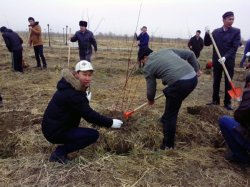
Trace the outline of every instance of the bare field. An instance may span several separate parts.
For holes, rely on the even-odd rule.
[[[0,45],[0,91],[4,101],[4,107],[0,109],[0,186],[210,186],[249,186],[249,179],[250,169],[235,165],[226,161],[223,157],[226,151],[224,141],[217,124],[218,117],[224,114],[233,115],[221,107],[208,107],[204,104],[211,100],[212,84],[211,72],[207,71],[200,77],[198,86],[195,90],[183,103],[178,120],[176,139],[176,149],[166,151],[158,150],[162,139],[161,127],[158,121],[164,110],[165,99],[161,98],[151,107],[146,107],[134,114],[125,124],[121,130],[116,130],[94,127],[99,129],[100,137],[97,143],[71,155],[72,161],[66,165],[48,162],[49,155],[55,146],[46,141],[41,132],[41,124],[43,113],[56,88],[57,81],[61,78],[61,68],[67,68],[68,48],[60,43],[54,46],[52,42],[52,47],[45,47],[44,51],[48,65],[48,70],[38,70],[31,67],[36,65],[32,48],[24,47],[24,58],[31,65],[23,74],[12,72],[9,54],[4,46]],[[146,85],[143,75],[136,67],[137,49],[130,39],[112,38],[101,38],[97,40],[99,47],[98,53],[93,56],[93,65],[95,69],[94,78],[91,88],[92,96],[91,106],[100,113],[110,116],[123,119],[123,112],[134,108],[146,102]],[[164,41],[155,41],[150,44],[153,51],[164,47],[187,48],[185,41],[177,40],[168,40]],[[205,64],[211,57],[211,48],[205,47],[200,58],[201,67],[205,68]],[[78,61],[78,52],[77,48],[71,48],[70,68]],[[159,80],[157,91],[159,95],[164,87]],[[82,120],[81,126],[93,126]],[[241,86],[245,83],[237,81],[236,86]],[[223,99],[224,86],[222,86],[221,95]],[[238,63],[241,56],[239,55],[236,59]],[[234,78],[239,79],[237,73]],[[235,108],[238,103],[234,102]]]

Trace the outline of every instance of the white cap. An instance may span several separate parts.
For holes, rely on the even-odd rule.
[[[76,64],[75,69],[76,73],[78,71],[91,71],[89,70],[94,71],[93,67],[90,62],[89,62],[85,60],[82,60]]]

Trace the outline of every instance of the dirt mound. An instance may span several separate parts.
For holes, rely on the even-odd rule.
[[[218,123],[218,119],[223,115],[232,115],[232,112],[230,112],[219,106],[194,106],[190,107],[187,107],[187,112],[190,114],[198,116],[202,121],[206,121],[214,125],[217,125]]]

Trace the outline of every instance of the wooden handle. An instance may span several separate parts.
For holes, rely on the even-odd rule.
[[[149,103],[147,102],[143,104],[133,110],[133,112],[134,112],[147,105]],[[158,96],[153,99],[156,100],[163,96],[165,94],[162,94],[158,95]]]
[[[211,39],[216,52],[220,60],[222,58],[217,46],[215,41],[210,31],[208,31],[208,33]],[[227,77],[229,82],[232,82],[231,78],[225,66],[224,62],[221,63],[225,73]]]

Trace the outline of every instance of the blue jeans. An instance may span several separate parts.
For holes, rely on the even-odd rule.
[[[233,158],[238,161],[244,163],[250,163],[250,157],[249,153],[250,149],[250,142],[246,141],[239,132],[234,129],[241,124],[234,120],[234,118],[224,115],[226,116],[222,116],[219,120],[219,125],[222,133],[225,139],[225,140],[229,147],[232,153]]]
[[[48,140],[52,143],[57,144],[62,144],[57,147],[55,152],[56,152],[57,155],[67,155],[67,154],[84,148],[91,144],[95,143],[99,137],[99,134],[97,130],[88,128],[84,128],[78,127],[79,128],[74,128],[67,131],[59,135],[58,135],[52,139]]]
[[[163,124],[163,133],[164,137],[163,142],[163,146],[166,146],[170,148],[174,148],[174,143],[176,128],[177,118],[179,110],[181,106],[182,102],[195,88],[198,82],[197,76],[194,76],[196,77],[190,79],[184,80],[180,80],[169,86],[164,89],[163,91],[166,98],[165,111],[161,119],[161,121]]]
[[[91,62],[92,51],[88,50],[79,50],[80,61],[81,60],[88,60],[86,61]]]

